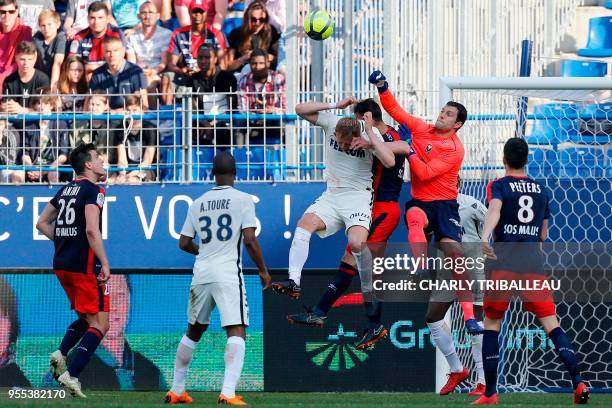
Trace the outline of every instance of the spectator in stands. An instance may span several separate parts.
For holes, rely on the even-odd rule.
[[[242,26],[232,30],[228,38],[229,44],[227,64],[229,70],[234,72],[241,71],[250,60],[250,56],[254,49],[262,49],[266,51],[272,67],[276,68],[276,57],[278,54],[278,42],[280,38],[280,33],[269,23],[268,14],[265,4],[259,1],[255,1],[249,5],[245,11]]]
[[[139,7],[142,3],[142,0],[110,0],[111,6],[111,11],[118,27],[122,29],[127,38],[134,33],[140,22],[138,18],[139,11]]]
[[[57,83],[59,79],[62,63],[65,57],[67,49],[67,42],[65,33],[59,31],[61,25],[60,16],[55,11],[49,10],[43,10],[38,17],[38,22],[40,30],[33,36],[33,41],[37,49],[38,56],[36,66],[37,69],[45,73],[50,79],[51,89],[55,91],[57,88]]]
[[[114,130],[113,139],[115,143],[117,155],[117,164],[119,168],[125,168],[136,165],[141,169],[129,171],[124,170],[120,172],[115,181],[118,183],[139,183],[145,181],[155,181],[155,172],[147,168],[152,166],[156,161],[156,153],[157,137],[156,126],[150,122],[140,119],[133,119],[133,116],[143,115],[141,97],[137,95],[131,95],[126,97],[126,105],[127,111],[131,116],[125,119],[123,124]]]
[[[256,49],[251,53],[250,64],[251,72],[243,76],[238,83],[239,95],[239,110],[244,113],[254,113],[263,114],[272,113],[279,114],[284,113],[286,109],[284,76],[275,71],[269,69],[270,64],[267,52],[261,49]],[[280,139],[281,132],[280,121],[270,120],[249,121],[252,128],[249,137],[250,143],[261,143],[265,139]]]
[[[244,6],[248,8],[251,4],[255,2],[259,2],[264,3],[268,14],[268,19],[270,24],[280,33],[285,32],[286,26],[286,0],[245,0]]]
[[[36,47],[32,42],[24,41],[17,46],[15,58],[17,66],[17,71],[6,78],[4,86],[4,97],[1,106],[3,112],[14,114],[24,114],[29,112],[27,99],[30,95],[34,95],[42,88],[49,87],[49,79],[46,74],[36,69],[35,66],[37,55]]]
[[[89,27],[79,32],[75,35],[70,47],[70,54],[80,56],[86,64],[86,73],[88,77],[105,62],[104,40],[107,38],[118,38],[122,44],[126,43],[125,38],[121,30],[117,27],[109,24],[110,19],[109,10],[106,3],[102,2],[94,2],[88,8],[88,17]]]
[[[228,0],[203,0],[205,1],[208,12],[206,19],[206,23],[215,29],[220,31],[223,25],[223,22],[227,14],[228,8]],[[191,23],[190,13],[188,7],[191,0],[174,0],[174,7],[179,23],[182,27],[189,26]]]
[[[205,0],[191,0],[189,7],[192,23],[190,27],[183,27],[178,29],[173,32],[168,49],[168,70],[175,74],[173,81],[174,85],[183,87],[188,85],[188,78],[198,72],[197,59],[196,60],[197,52],[203,44],[211,44],[217,49],[220,65],[224,67],[224,60],[226,45],[223,34],[219,31],[206,24],[207,8]],[[172,84],[169,76],[164,76],[162,89],[164,93],[168,95],[166,99],[167,104],[171,103]]]
[[[10,166],[16,164],[17,154],[17,150],[21,144],[20,141],[20,137],[19,133],[15,131],[10,123],[6,120],[0,120],[0,166]],[[1,169],[0,172],[0,183],[8,183],[13,170]],[[0,328],[0,333],[2,332]]]
[[[23,24],[18,16],[18,9],[16,0],[0,0],[0,92],[2,89],[3,83],[6,78],[17,70],[17,66],[15,62],[15,54],[17,45],[24,41],[32,41],[32,32],[31,28]]]
[[[111,139],[111,129],[118,127],[119,123],[116,121],[94,119],[83,121],[78,121],[72,127],[71,141],[70,144],[73,148],[81,143],[93,143],[96,147],[99,154],[103,156],[105,165],[117,162],[114,143]],[[108,97],[104,94],[98,92],[94,92],[86,98],[85,105],[85,111],[93,115],[103,115],[109,113]]]
[[[190,77],[190,86],[198,95],[194,96],[194,111],[205,114],[218,114],[229,113],[231,109],[236,109],[236,94],[227,94],[236,92],[237,86],[235,76],[229,72],[221,69],[218,63],[217,51],[210,43],[201,46],[198,52],[198,62],[199,72]],[[207,121],[197,121],[196,130],[197,139],[193,142],[200,145],[208,145],[214,142],[218,145],[229,145],[231,141],[231,135],[228,122],[219,120]]]
[[[143,108],[148,110],[147,90],[147,82],[143,70],[137,65],[130,62],[125,59],[125,48],[121,40],[115,37],[107,37],[104,41],[104,52],[106,63],[100,67],[93,73],[90,85],[91,90],[105,90],[110,96],[109,103],[112,112],[122,112],[124,109],[124,95],[139,93],[142,97]]]
[[[15,129],[22,134],[24,149],[18,149],[17,164],[28,166],[36,166],[56,168],[66,163],[70,152],[68,127],[65,121],[41,119],[40,120],[20,121],[15,122]],[[61,173],[54,171],[47,171],[30,170],[26,171],[15,171],[11,176],[13,183],[23,183],[26,179],[33,182],[40,181],[59,182]],[[32,97],[30,108],[41,115],[49,115],[53,113],[53,109],[56,104],[55,97],[50,95],[50,88],[44,88],[40,94]],[[61,177],[62,181],[66,181],[66,177]]]
[[[61,110],[65,112],[79,112],[83,110],[85,94],[89,93],[89,89],[85,73],[85,66],[81,58],[75,55],[71,55],[66,58],[62,66],[57,88],[57,92],[61,94],[60,101]]]
[[[135,63],[143,69],[148,84],[147,91],[151,93],[156,93],[160,91],[161,87],[161,74],[166,68],[168,55],[166,51],[169,45],[172,32],[158,25],[160,14],[154,3],[150,1],[145,1],[140,8],[139,16],[142,27],[129,37],[127,48],[127,57],[128,61]],[[149,98],[149,106],[155,106],[153,98]]]
[[[31,28],[32,32],[36,32],[39,28],[38,24],[39,20],[38,19],[41,12],[45,10],[55,11],[54,0],[21,0],[19,6],[19,15],[23,23],[24,24]]]
[[[17,350],[16,345],[19,333],[19,327],[18,306],[16,296],[14,290],[4,278],[0,278],[0,388],[26,387],[31,387],[30,382],[17,364],[15,354]]]
[[[68,0],[63,28],[68,39],[72,40],[77,33],[88,28],[89,24],[88,13],[88,9],[90,5],[96,2],[101,2],[107,5],[107,10],[111,9],[110,0]]]

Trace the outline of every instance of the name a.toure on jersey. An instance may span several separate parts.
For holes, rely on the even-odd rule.
[[[511,182],[509,183],[508,183],[513,192],[528,193],[541,193],[541,189],[539,185],[535,183],[521,182]]]
[[[335,150],[339,151],[351,156],[361,158],[365,158],[365,151],[360,149],[359,150],[351,149],[347,151],[343,151],[338,144],[334,139],[330,139],[330,147],[331,147]]]
[[[228,210],[230,205],[231,199],[222,199],[218,200],[211,200],[204,202],[202,202],[200,208],[200,212],[219,210]]]

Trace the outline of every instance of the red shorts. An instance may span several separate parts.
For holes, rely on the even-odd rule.
[[[367,241],[369,243],[386,243],[398,225],[400,220],[400,206],[398,202],[381,202],[374,202],[372,209],[371,220],[372,220]],[[350,248],[347,244],[346,251],[350,253]]]
[[[491,319],[502,319],[509,305],[512,295],[516,293],[522,300],[523,309],[533,313],[539,318],[555,315],[556,313],[552,292],[546,288],[541,290],[521,291],[485,291],[483,309],[485,316]],[[547,277],[537,274],[529,274],[504,271],[492,271],[489,280],[523,281],[536,282],[546,281]]]
[[[91,273],[78,273],[59,270],[54,270],[56,275],[68,297],[71,304],[71,309],[80,313],[91,314],[95,314],[99,312],[110,312],[109,292],[107,283],[98,282],[96,275]]]

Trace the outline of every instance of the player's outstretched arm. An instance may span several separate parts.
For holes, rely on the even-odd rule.
[[[443,153],[426,163],[414,151],[407,155],[410,166],[410,172],[415,174],[422,180],[429,180],[445,173],[452,169],[462,157],[457,155],[456,152],[449,152]]]
[[[383,166],[387,168],[393,167],[395,164],[395,156],[391,149],[387,147],[385,142],[374,133],[373,128],[373,120],[371,112],[365,112],[364,116],[365,128],[366,133],[369,139],[374,153]]]
[[[39,231],[49,239],[52,240],[54,239],[54,234],[55,220],[58,214],[58,210],[51,204],[48,202],[43,211],[36,224],[37,231]]]
[[[259,270],[259,274],[262,285],[264,290],[268,289],[271,283],[271,279],[264,261],[262,252],[255,234],[256,228],[251,227],[243,229],[244,243],[251,258],[254,262]]]
[[[179,240],[179,248],[184,251],[191,254],[196,255],[198,255],[199,251],[199,250],[198,246],[194,244],[193,239],[193,237],[186,236],[181,234]]]
[[[488,257],[494,259],[496,258],[492,248],[489,242],[491,235],[498,223],[500,219],[501,210],[502,206],[502,201],[497,198],[493,198],[489,203],[489,207],[485,219],[482,237],[483,249],[483,254]]]
[[[104,247],[100,230],[99,221],[101,209],[95,204],[87,204],[85,207],[86,229],[86,234],[89,244],[97,258],[100,260],[102,266],[100,276],[99,274],[98,279],[104,282],[110,278],[110,268]]]
[[[355,97],[349,97],[342,100],[337,103],[312,102],[308,102],[297,104],[295,109],[297,115],[306,120],[312,124],[316,125],[318,118],[318,112],[331,109],[344,109],[357,102]]]

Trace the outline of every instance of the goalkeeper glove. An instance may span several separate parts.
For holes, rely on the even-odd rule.
[[[412,133],[409,127],[404,124],[400,124],[398,128],[398,132],[400,136],[400,139],[404,141],[408,144],[409,148],[409,152],[406,157],[408,157],[407,158],[416,153],[415,152],[411,146],[412,140]]]
[[[368,81],[372,84],[376,85],[379,93],[385,92],[388,88],[388,83],[386,80],[386,78],[382,72],[378,70],[374,70],[370,75],[368,79]]]

